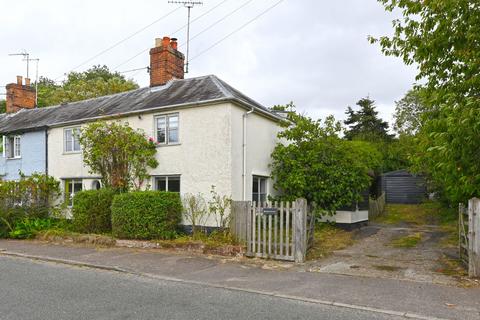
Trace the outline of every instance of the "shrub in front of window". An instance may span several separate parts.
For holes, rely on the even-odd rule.
[[[175,237],[181,221],[182,213],[182,204],[178,193],[154,191],[136,191],[134,192],[119,194],[114,197],[111,209],[112,211],[112,232],[115,237],[129,239],[169,239]]]
[[[117,193],[110,189],[100,189],[98,190],[91,190],[81,191],[75,194],[73,205],[73,224],[75,231],[83,233],[100,233],[111,232],[111,207],[114,195]]]
[[[15,223],[24,219],[46,218],[54,211],[55,207],[53,203],[60,195],[60,182],[50,176],[42,174],[33,174],[28,177],[22,175],[18,181],[4,181],[0,180],[0,237],[5,237],[14,229]]]
[[[90,168],[90,173],[102,176],[102,185],[107,188],[111,188],[121,192],[133,189],[139,190],[143,185],[146,179],[149,178],[148,168],[156,168],[158,163],[155,157],[156,153],[156,143],[148,140],[143,131],[132,129],[127,123],[117,122],[93,122],[82,128],[80,136],[80,144],[83,151],[83,161]]]

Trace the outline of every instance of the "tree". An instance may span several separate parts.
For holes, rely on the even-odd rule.
[[[6,111],[6,100],[0,100],[0,113],[5,113]]]
[[[426,104],[422,95],[423,93],[421,88],[417,88],[409,91],[406,94],[401,100],[395,102],[396,106],[394,116],[394,130],[400,135],[404,135],[413,136],[419,131],[422,126],[422,117],[424,113],[428,111]]]
[[[132,188],[139,189],[142,187],[145,180],[149,176],[147,172],[148,168],[156,168],[158,163],[155,157],[156,153],[156,144],[152,138],[147,139],[144,133],[139,130],[135,131],[127,123],[113,122],[95,122],[88,125],[81,130],[80,143],[82,147],[84,163],[90,167],[90,172],[100,174],[102,178],[102,182],[105,187],[114,189],[123,192]]]
[[[427,174],[435,185],[441,189],[441,193],[452,203],[463,202],[474,196],[480,196],[480,163],[478,150],[480,150],[480,97],[480,6],[478,2],[466,0],[409,1],[387,0],[380,0],[387,11],[399,10],[404,17],[393,21],[394,32],[392,37],[370,38],[371,42],[380,44],[384,54],[400,57],[408,65],[414,64],[418,67],[417,80],[423,80],[427,106],[427,110],[422,117],[420,133],[418,137],[421,151],[414,157],[417,169]]]
[[[345,137],[348,141],[353,139],[369,141],[380,141],[392,139],[392,136],[388,132],[389,124],[378,117],[378,113],[375,109],[375,102],[368,97],[360,99],[356,104],[360,107],[361,110],[355,111],[350,107],[348,107],[346,113],[348,117],[344,122],[344,124],[349,126],[349,129],[345,131]]]
[[[303,197],[310,201],[316,202],[319,207],[329,212],[333,212],[338,208],[360,199],[360,193],[370,187],[373,169],[379,165],[380,154],[369,143],[360,141],[347,141],[340,138],[341,126],[332,116],[326,118],[325,121],[315,120],[305,116],[292,113],[288,114],[289,121],[284,123],[285,129],[278,134],[279,141],[287,140],[286,144],[278,143],[273,151],[271,167],[274,180],[274,187],[282,192],[284,200],[293,200],[299,197]]]
[[[42,107],[64,103],[88,99],[131,90],[139,88],[133,80],[127,80],[124,76],[117,72],[111,72],[107,66],[96,65],[84,72],[72,72],[67,75],[67,79],[62,84],[57,84],[52,80],[41,76],[38,83],[38,106]]]

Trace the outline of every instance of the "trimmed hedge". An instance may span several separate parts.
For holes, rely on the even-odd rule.
[[[182,218],[182,205],[179,193],[152,191],[137,191],[128,193],[120,194],[115,196],[112,205],[112,232],[115,237],[130,239],[167,239],[175,236]]]
[[[76,231],[82,233],[100,233],[111,232],[112,227],[111,224],[111,207],[113,199],[116,193],[110,189],[101,189],[97,190],[91,190],[81,191],[75,194],[73,204],[73,226]]]

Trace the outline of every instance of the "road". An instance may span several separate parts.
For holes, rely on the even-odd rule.
[[[97,269],[83,268],[19,258],[0,256],[0,320],[13,319],[151,319],[257,319],[313,319],[396,320],[405,318],[369,312],[273,297],[252,293],[153,279]]]

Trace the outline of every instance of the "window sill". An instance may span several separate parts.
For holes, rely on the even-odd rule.
[[[61,154],[65,155],[80,154],[83,152],[81,151],[75,151],[67,152],[65,151]]]
[[[182,144],[180,143],[171,143],[169,144],[159,144],[155,146],[158,148],[165,147],[174,146],[178,146]]]
[[[23,158],[21,156],[19,157],[6,157],[6,160],[17,160]]]

